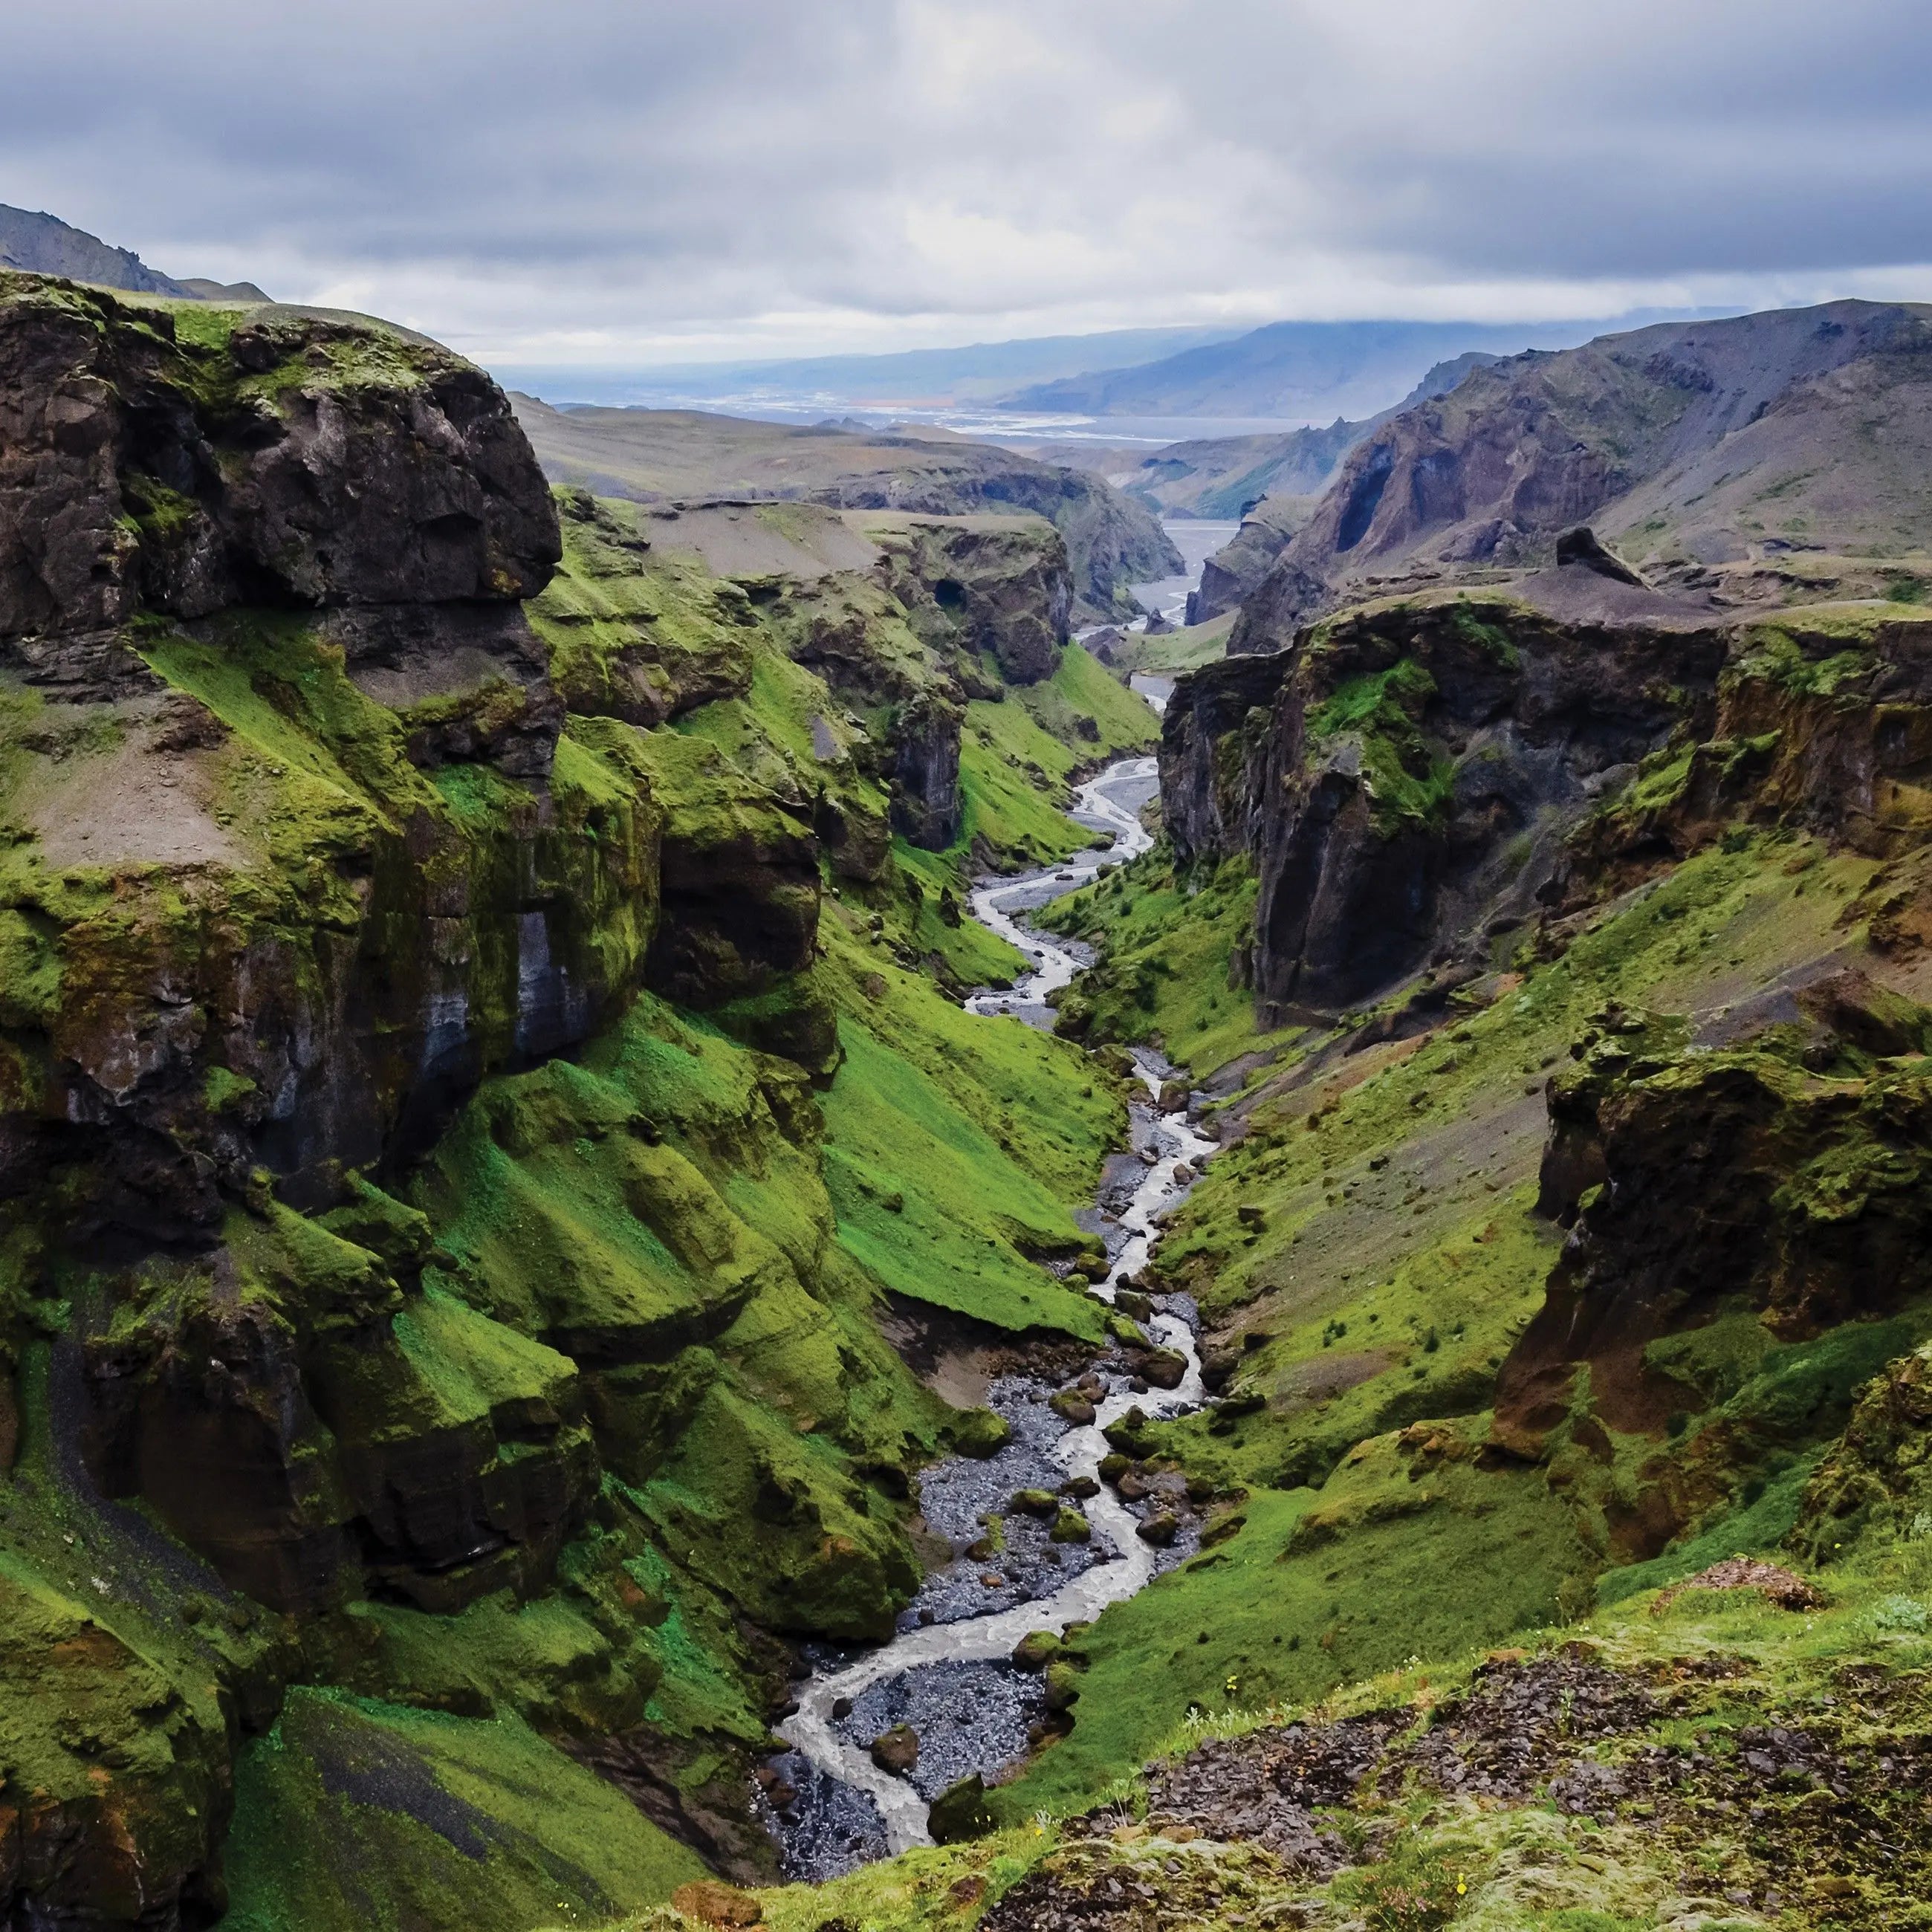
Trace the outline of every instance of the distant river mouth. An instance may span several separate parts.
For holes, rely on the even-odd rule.
[[[928,1576],[892,1640],[874,1650],[825,1655],[795,1691],[799,1708],[776,1727],[791,1749],[770,1763],[771,1825],[793,1876],[820,1880],[930,1841],[926,1812],[940,1790],[976,1771],[991,1780],[1024,1758],[1042,1711],[1041,1681],[1010,1664],[1012,1649],[1029,1632],[1090,1620],[1192,1552],[1191,1535],[1159,1550],[1136,1534],[1142,1516],[1104,1485],[1082,1504],[1092,1529],[1088,1544],[1052,1544],[1045,1523],[1005,1511],[1014,1492],[1096,1478],[1106,1426],[1137,1405],[1151,1417],[1184,1412],[1204,1400],[1191,1302],[1169,1295],[1145,1325],[1154,1342],[1185,1357],[1185,1376],[1173,1390],[1133,1390],[1118,1368],[1097,1370],[1106,1388],[1092,1426],[1070,1426],[1046,1406],[1053,1384],[1022,1375],[994,1382],[987,1399],[1012,1424],[1013,1439],[992,1459],[949,1459],[922,1472],[920,1498],[928,1528],[951,1543],[955,1559]],[[1081,788],[1073,816],[1114,836],[1113,844],[1037,874],[983,883],[972,895],[973,915],[1035,962],[1010,990],[972,995],[970,1011],[1050,1028],[1047,994],[1070,982],[1084,961],[1020,922],[1022,914],[1149,848],[1138,809],[1158,791],[1154,760],[1119,760]],[[1103,1189],[1099,1212],[1110,1266],[1096,1292],[1110,1303],[1123,1282],[1139,1273],[1160,1236],[1156,1216],[1183,1196],[1215,1144],[1195,1130],[1185,1108],[1160,1113],[1155,1102],[1171,1067],[1145,1052],[1136,1054],[1148,1099],[1130,1108],[1137,1169]],[[918,1762],[904,1774],[881,1768],[869,1754],[872,1739],[903,1724],[919,1733]],[[1003,1514],[1004,1547],[986,1552],[984,1516]]]

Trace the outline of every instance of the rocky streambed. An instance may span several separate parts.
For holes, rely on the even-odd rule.
[[[1095,1292],[1138,1318],[1152,1348],[1116,1345],[1064,1384],[1031,1372],[1010,1373],[992,1383],[986,1401],[1011,1425],[1011,1439],[992,1457],[948,1459],[922,1472],[919,1494],[928,1530],[950,1544],[953,1557],[928,1577],[891,1642],[868,1652],[814,1654],[812,1675],[796,1687],[797,1708],[777,1727],[791,1748],[768,1766],[772,1822],[791,1871],[819,1880],[930,1840],[928,1807],[943,1790],[976,1772],[989,1780],[1018,1761],[1058,1719],[1067,1693],[1064,1676],[1013,1652],[1032,1632],[1064,1632],[1134,1593],[1196,1547],[1199,1526],[1178,1477],[1102,1483],[1098,1471],[1110,1448],[1102,1431],[1138,1407],[1149,1418],[1184,1412],[1203,1400],[1194,1307],[1184,1295],[1141,1299],[1131,1288],[1159,1237],[1158,1216],[1184,1193],[1213,1147],[1180,1109],[1159,1107],[1174,1070],[1144,1051],[1135,1056],[1147,1098],[1131,1106],[1132,1148],[1111,1162],[1090,1222],[1106,1240],[1110,1266]],[[1120,760],[1082,788],[1074,816],[1114,836],[1113,844],[1043,872],[982,884],[972,896],[974,916],[1030,956],[1035,964],[1010,991],[974,995],[971,1010],[1050,1028],[1049,992],[1067,984],[1085,960],[1024,924],[1024,914],[1148,848],[1139,812],[1158,788],[1154,759]]]

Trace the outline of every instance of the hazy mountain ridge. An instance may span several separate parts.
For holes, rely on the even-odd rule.
[[[1141,365],[1028,386],[1005,399],[1008,408],[1076,411],[1097,416],[1256,417],[1301,421],[1337,415],[1363,418],[1388,408],[1415,386],[1422,372],[1474,350],[1505,356],[1537,345],[1567,347],[1603,326],[1594,322],[1545,326],[1372,320],[1271,323],[1226,343],[1204,346]]]
[[[818,394],[847,406],[932,406],[996,398],[1017,382],[1042,381],[1122,367],[1227,339],[1240,333],[1237,328],[1152,328],[1110,331],[1090,334],[1022,338],[1004,341],[890,352],[646,366],[632,370],[503,368],[498,372],[508,384],[542,388],[574,402],[672,406],[671,400],[768,394],[798,399]]]
[[[56,275],[91,284],[133,292],[212,302],[266,302],[272,298],[252,282],[223,284],[200,277],[177,280],[150,267],[132,251],[114,246],[46,212],[33,212],[0,204],[0,268]]]

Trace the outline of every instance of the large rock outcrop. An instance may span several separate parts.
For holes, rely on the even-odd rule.
[[[1932,1155],[1932,1013],[1846,970],[1800,995],[1812,1024],[1718,1050],[1686,1051],[1681,1028],[1614,1008],[1604,1012],[1551,1085],[1540,1207],[1574,1225],[1547,1288],[1546,1302],[1504,1362],[1495,1397],[1498,1440],[1532,1452],[1580,1397],[1579,1376],[1602,1422],[1618,1430],[1660,1432],[1671,1413],[1704,1406],[1654,1345],[1742,1312],[1788,1341],[1892,1312],[1932,1286],[1926,1243]]]
[[[4,1017],[13,1071],[1,1108],[0,1160],[16,1192],[84,1157],[97,1187],[87,1213],[143,1234],[210,1236],[253,1162],[292,1177],[297,1198],[326,1199],[342,1166],[376,1162],[424,1133],[489,1065],[580,1039],[633,982],[653,926],[656,844],[650,800],[551,782],[563,711],[520,601],[544,587],[560,552],[555,508],[500,391],[472,367],[402,334],[307,317],[218,316],[178,338],[172,315],[42,279],[7,277],[0,290],[0,663],[18,698],[8,722],[15,765],[8,940],[22,974]],[[479,785],[505,808],[478,815]]]
[[[880,574],[925,637],[968,658],[990,652],[1004,682],[1024,686],[1051,676],[1067,638],[1075,592],[1065,543],[1055,536],[1042,541],[1036,526],[1012,520],[957,520],[908,519],[896,529],[875,525],[873,532],[881,547]]]
[[[1495,921],[1529,918],[1562,856],[1561,834],[1707,699],[1725,653],[1721,627],[1712,620],[1562,622],[1521,598],[1497,595],[1366,606],[1308,628],[1282,656],[1232,657],[1183,680],[1167,711],[1161,752],[1164,814],[1178,856],[1185,862],[1246,853],[1261,878],[1252,966],[1256,998],[1271,1024],[1294,1010],[1333,1013],[1371,997]]]

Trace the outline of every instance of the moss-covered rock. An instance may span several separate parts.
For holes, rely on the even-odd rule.
[[[1577,1048],[1580,1058],[1550,1088],[1552,1128],[1542,1190],[1546,1206],[1576,1223],[1550,1281],[1547,1303],[1505,1362],[1496,1392],[1498,1439],[1527,1448],[1568,1414],[1580,1364],[1588,1362],[1594,1408],[1612,1428],[1660,1430],[1672,1412],[1700,1406],[1701,1397],[1651,1351],[1660,1336],[1702,1328],[1726,1310],[1747,1310],[1787,1341],[1894,1310],[1932,1286],[1920,1261],[1932,1199],[1926,1160],[1932,1064],[1920,1052],[1877,1061],[1836,1031],[1774,1033],[1722,1051],[1682,1050],[1666,1029],[1614,1012]],[[1922,1011],[1892,996],[1860,1002],[1858,986],[1844,979],[1811,996],[1820,1012],[1861,1011],[1852,1030],[1888,1028],[1922,1038]]]

